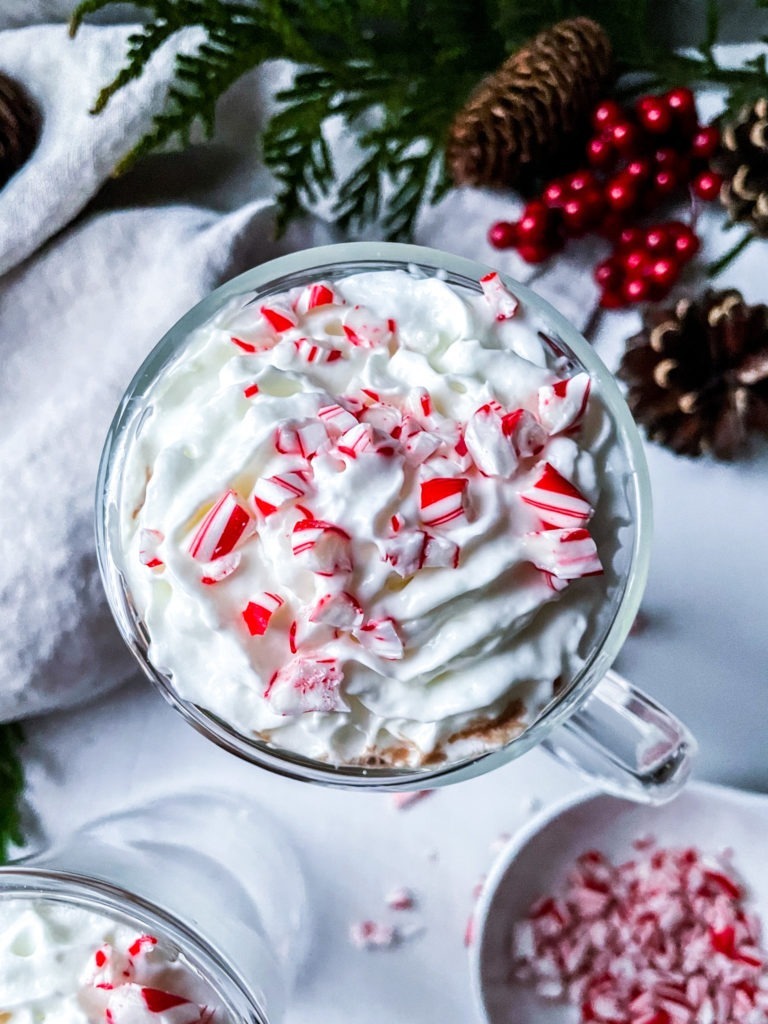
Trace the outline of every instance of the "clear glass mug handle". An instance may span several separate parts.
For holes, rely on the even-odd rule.
[[[681,789],[689,775],[697,744],[691,733],[677,718],[613,671],[609,671],[575,713],[559,726],[542,742],[542,746],[559,760],[597,780],[604,789],[635,801],[660,805],[673,798]]]

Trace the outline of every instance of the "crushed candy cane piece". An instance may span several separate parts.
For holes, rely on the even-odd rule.
[[[329,283],[323,282],[317,282],[308,285],[303,288],[295,302],[295,308],[297,312],[303,315],[316,308],[329,305],[341,305],[345,303]]]
[[[761,1024],[768,1019],[768,975],[765,952],[760,949],[760,923],[745,908],[743,889],[728,865],[714,862],[694,848],[660,848],[646,837],[633,843],[634,857],[616,865],[598,851],[587,851],[577,859],[559,893],[538,899],[514,929],[512,976],[534,985],[541,996],[571,1002],[580,1008],[580,1021],[598,1024],[702,1024]]]
[[[362,607],[354,596],[344,591],[327,594],[320,599],[309,614],[309,622],[328,625],[349,631],[354,630],[362,625],[364,616]]]
[[[126,982],[134,978],[134,965],[128,952],[116,948],[108,942],[101,945],[95,952],[89,962],[83,976],[84,984],[97,986],[112,987]]]
[[[358,420],[352,413],[338,404],[331,404],[320,408],[318,412],[318,416],[323,423],[329,436],[334,437],[338,437],[357,425]]]
[[[293,716],[313,712],[337,712],[349,710],[341,697],[339,688],[344,676],[336,659],[313,659],[299,654],[276,672],[266,688],[264,695],[276,712],[283,716]]]
[[[288,306],[279,304],[265,304],[260,307],[260,313],[264,318],[277,333],[282,333],[296,327],[298,323],[295,313]]]
[[[355,459],[363,453],[375,451],[375,446],[372,427],[366,423],[360,422],[348,430],[337,439],[334,450],[351,459]]]
[[[402,658],[404,653],[404,645],[397,631],[396,623],[390,616],[365,622],[359,629],[355,631],[355,635],[365,649],[386,660],[398,660]]]
[[[460,557],[460,548],[458,544],[449,538],[441,536],[435,536],[427,535],[422,557],[421,567],[425,568],[434,567],[458,568]]]
[[[193,558],[202,562],[211,562],[231,552],[251,522],[251,518],[248,512],[239,501],[235,492],[229,489],[217,501],[205,516],[195,533],[189,547],[189,551]]]
[[[243,393],[244,397],[249,398],[254,396],[259,393],[260,389],[258,384],[254,383],[247,386],[243,389]]]
[[[510,439],[519,458],[528,458],[540,454],[547,442],[548,436],[542,425],[532,413],[523,409],[518,409],[502,415],[502,428],[504,435]]]
[[[584,527],[572,529],[554,529],[526,534],[523,539],[524,548],[527,556],[537,568],[551,574],[559,580],[570,580],[592,575],[602,574],[603,570],[594,539]]]
[[[343,358],[343,352],[339,349],[331,347],[327,347],[319,342],[306,337],[302,337],[294,340],[293,344],[296,351],[301,358],[308,363],[322,364],[323,363],[331,363]]]
[[[491,272],[480,279],[480,284],[484,295],[495,315],[497,320],[501,321],[513,318],[517,313],[519,301],[505,285],[497,272]]]
[[[395,809],[399,811],[408,809],[434,794],[436,790],[430,789],[425,789],[406,792],[399,792],[392,794],[391,799]]]
[[[304,421],[280,424],[277,428],[275,434],[275,448],[281,454],[297,456],[308,460],[315,456],[328,439],[328,435],[324,425],[320,420],[309,419]]]
[[[407,415],[403,418],[398,438],[410,464],[419,465],[423,463],[440,448],[443,442],[441,438],[432,432],[425,430],[413,416]]]
[[[302,497],[308,493],[309,487],[304,472],[299,470],[292,470],[274,476],[258,479],[254,486],[251,497],[258,510],[265,518],[276,512],[288,502],[296,498]]]
[[[475,411],[467,422],[464,434],[464,441],[475,465],[484,475],[508,478],[514,473],[518,465],[518,455],[508,433],[504,429],[504,422],[500,413],[490,403],[486,403]]]
[[[349,937],[351,942],[357,949],[372,950],[389,949],[399,944],[401,937],[396,927],[369,920],[364,920],[350,924]]]
[[[449,477],[435,477],[420,483],[420,503],[421,517],[424,524],[428,526],[438,526],[443,525],[465,516],[465,493],[468,482],[467,478]]]
[[[408,911],[416,908],[418,902],[415,892],[406,886],[402,886],[390,891],[386,898],[386,904],[391,910],[400,911]]]
[[[164,541],[164,536],[162,532],[156,529],[142,528],[139,535],[139,562],[148,568],[153,568],[161,566],[164,564],[158,553],[160,544]]]
[[[538,511],[544,525],[554,528],[584,526],[592,516],[593,510],[589,503],[573,484],[564,477],[548,462],[544,462],[537,478],[529,489],[521,492],[520,496],[525,503]]]
[[[394,328],[394,322],[380,317],[368,308],[360,305],[356,305],[349,308],[342,319],[342,328],[347,339],[355,346],[365,348],[375,348],[389,341],[392,336]]]
[[[571,378],[559,380],[553,384],[540,387],[538,391],[538,404],[539,418],[542,424],[550,434],[560,433],[578,425],[587,409],[591,388],[591,379],[587,373],[581,372]]]
[[[342,528],[320,520],[307,519],[298,521],[293,527],[292,536],[292,551],[294,556],[302,559],[307,568],[320,575],[330,575],[350,572],[353,568],[351,553],[350,537]]]
[[[252,636],[263,635],[269,626],[273,614],[284,604],[284,600],[278,595],[270,592],[263,592],[250,602],[241,613],[249,632]]]
[[[200,581],[206,585],[214,585],[222,581],[232,575],[237,569],[241,562],[242,556],[239,551],[234,551],[206,565]]]

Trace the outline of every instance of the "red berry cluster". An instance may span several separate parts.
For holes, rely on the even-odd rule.
[[[621,231],[613,254],[595,267],[595,279],[602,289],[600,304],[603,308],[617,308],[627,303],[659,300],[665,296],[678,279],[684,264],[694,256],[700,245],[698,237],[689,225],[675,220],[652,225],[647,228],[629,227]]]
[[[613,100],[602,101],[593,112],[593,134],[586,146],[587,167],[568,176],[551,181],[539,196],[527,204],[518,222],[499,221],[490,228],[489,241],[497,248],[514,247],[527,262],[540,263],[559,249],[567,239],[595,232],[618,241],[637,218],[650,212],[688,187],[702,200],[716,199],[723,179],[707,165],[721,142],[716,125],[699,125],[694,96],[688,88],[678,88],[659,95],[642,96],[630,109]],[[636,266],[621,274],[621,287],[617,286],[618,276],[601,271],[612,297],[628,302],[662,295],[663,280],[668,280],[667,290],[677,275],[659,269],[655,279],[645,268],[641,273]],[[641,244],[650,260],[676,259],[678,266],[692,255],[699,243],[691,229],[672,221],[668,227],[669,240],[663,252],[653,248],[660,224],[645,232],[655,240]],[[620,261],[627,256],[627,245],[621,241],[613,258]],[[676,249],[671,236],[689,239],[682,243],[686,255]],[[636,284],[629,288],[629,281],[646,280],[650,274],[649,286]]]

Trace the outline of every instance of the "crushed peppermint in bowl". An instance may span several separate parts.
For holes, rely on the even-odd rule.
[[[248,272],[212,294],[178,323],[148,358],[130,386],[108,435],[96,494],[99,562],[110,604],[123,636],[164,696],[209,738],[252,762],[295,777],[354,785],[419,784],[489,769],[534,745],[575,708],[610,665],[634,619],[648,569],[649,495],[641,444],[614,380],[579,334],[534,293],[466,260],[412,246],[357,243],[297,253]]]
[[[606,796],[579,797],[539,816],[511,841],[494,868],[477,905],[471,958],[475,991],[488,1024],[722,1024],[765,1024],[768,1018],[768,941],[762,919],[768,905],[763,838],[768,827],[768,798],[694,782],[677,800],[663,808],[640,808]]]

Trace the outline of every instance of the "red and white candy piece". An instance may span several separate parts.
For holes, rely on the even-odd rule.
[[[293,716],[313,712],[340,712],[349,710],[338,691],[344,676],[336,659],[315,659],[302,655],[297,655],[273,676],[264,694],[275,712],[284,716]]]
[[[552,528],[585,526],[594,512],[589,503],[573,484],[564,477],[548,462],[544,462],[537,478],[528,490],[521,492],[521,499],[528,505],[536,509],[540,516],[544,525]]]
[[[214,585],[222,581],[232,575],[240,565],[242,557],[240,551],[234,551],[206,565],[201,576],[201,582],[206,585]]]
[[[480,279],[480,284],[486,299],[497,320],[501,321],[510,319],[516,315],[519,305],[519,301],[505,285],[497,272],[491,272]]]
[[[466,517],[465,498],[468,480],[460,477],[435,477],[420,483],[420,509],[422,522],[428,526],[441,526]]]
[[[112,989],[92,989],[86,993],[81,993],[81,1003],[96,1004],[107,1024],[202,1024],[210,1017],[207,1008],[178,995],[160,989],[128,983]],[[86,1011],[92,1006],[86,1005]]]
[[[587,373],[581,372],[571,378],[560,380],[551,385],[539,387],[538,396],[539,417],[542,424],[550,434],[557,434],[576,426],[581,420],[587,408],[591,387],[591,379]]]
[[[508,478],[514,474],[518,464],[518,456],[509,435],[505,433],[502,416],[497,408],[490,403],[486,403],[475,411],[467,422],[464,433],[464,441],[475,465],[484,475]]]
[[[460,553],[459,545],[447,537],[433,536],[421,530],[403,530],[387,540],[384,546],[384,560],[390,563],[395,571],[404,579],[424,568],[458,568]]]
[[[534,415],[527,410],[518,409],[502,415],[502,429],[505,436],[509,438],[519,458],[527,458],[539,455],[546,445],[548,437],[547,433]]]
[[[333,438],[337,437],[356,426],[358,421],[352,413],[338,404],[333,404],[321,407],[318,412],[318,417],[322,422],[329,436]]]
[[[302,497],[308,493],[309,487],[305,473],[299,470],[289,470],[280,474],[258,479],[255,484],[251,496],[258,510],[264,517],[268,517],[276,512],[291,500]]]
[[[354,346],[371,349],[384,344],[390,340],[395,329],[394,321],[382,318],[366,307],[360,305],[356,305],[349,308],[342,319],[342,328],[346,337]]]
[[[406,409],[419,420],[430,419],[434,413],[434,404],[431,396],[428,390],[423,387],[417,387],[410,390],[406,398],[405,405]]]
[[[147,528],[141,528],[139,536],[139,559],[140,563],[148,568],[155,568],[165,564],[159,556],[159,548],[165,538],[161,531]]]
[[[353,631],[362,625],[364,616],[362,607],[353,595],[344,591],[324,595],[316,604],[311,611],[309,617],[309,622],[327,625],[348,631]]]
[[[257,340],[246,340],[237,336],[230,336],[230,342],[242,351],[248,354],[253,354],[267,351],[274,347],[276,343],[274,337],[266,338],[261,338]]]
[[[386,900],[387,905],[391,910],[398,911],[408,911],[416,908],[417,904],[417,900],[415,892],[407,886],[402,886],[393,890],[387,895]]]
[[[202,562],[210,562],[229,554],[234,548],[251,522],[251,517],[233,490],[228,490],[217,501],[206,515],[198,527],[190,543],[189,551],[193,558]]]
[[[274,445],[277,451],[281,454],[297,456],[308,460],[315,456],[321,448],[329,440],[324,424],[318,419],[308,419],[300,422],[280,423],[276,429]]]
[[[264,304],[260,307],[260,313],[273,329],[279,334],[296,327],[299,322],[295,313],[289,306],[277,303],[270,303]]]
[[[375,403],[362,410],[360,416],[361,420],[382,433],[393,436],[393,431],[396,435],[402,423],[402,415],[396,407],[383,403]]]
[[[300,559],[307,568],[319,575],[328,576],[350,572],[352,568],[351,544],[349,535],[339,527],[323,521],[311,519],[299,520],[294,526],[292,533],[292,549],[294,556]]]
[[[294,348],[301,359],[310,364],[316,364],[331,363],[343,358],[343,354],[342,350],[332,347],[327,347],[321,344],[316,340],[305,337],[301,337],[293,341]]]
[[[553,529],[525,534],[523,539],[526,556],[537,568],[550,574],[560,580],[570,580],[592,575],[602,574],[603,570],[594,540],[584,527],[568,529]]]
[[[404,650],[403,643],[397,631],[395,622],[390,616],[374,620],[369,620],[356,631],[355,635],[365,649],[386,660],[400,660],[403,656]]]
[[[397,945],[401,940],[398,930],[393,926],[370,920],[363,920],[351,924],[349,930],[350,941],[357,949],[372,950],[387,949]]]
[[[412,416],[406,416],[403,420],[399,436],[399,440],[408,462],[412,465],[421,465],[441,448],[443,442],[439,436],[422,428],[421,424]]]
[[[376,447],[373,434],[373,428],[367,423],[360,422],[342,434],[336,441],[334,450],[340,454],[350,459],[355,459],[365,453],[375,452]]]
[[[283,599],[277,594],[270,592],[263,592],[247,604],[241,615],[251,636],[260,636],[265,634],[270,624],[271,618],[284,603]]]
[[[294,304],[296,311],[303,315],[316,308],[331,305],[343,305],[344,301],[329,283],[323,282],[317,282],[305,286],[298,296]]]
[[[123,984],[133,979],[134,975],[134,968],[133,963],[128,953],[117,949],[109,943],[105,943],[98,948],[89,962],[83,977],[84,984],[109,988]]]
[[[424,547],[421,568],[458,568],[460,555],[460,546],[448,537],[427,535],[426,543]]]

